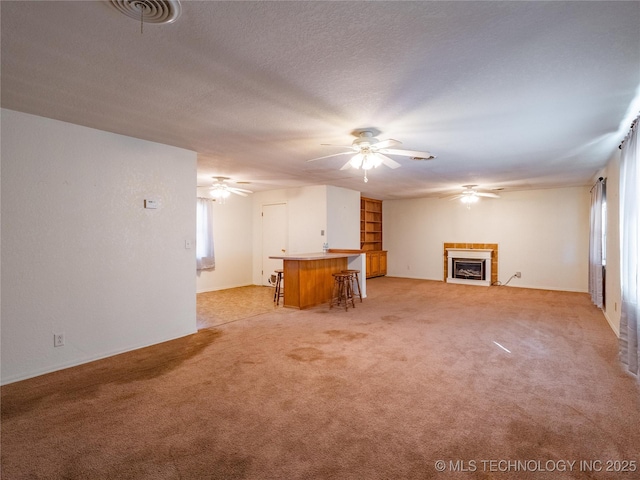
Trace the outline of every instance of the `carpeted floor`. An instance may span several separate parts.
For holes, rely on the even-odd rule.
[[[303,311],[273,307],[271,295],[265,295],[265,313],[255,312],[244,319],[211,319],[218,327],[204,329],[196,335],[2,387],[2,479],[320,479],[639,479],[640,443],[640,389],[635,379],[623,373],[617,361],[617,340],[602,315],[585,294],[500,287],[478,287],[385,277],[367,281],[368,299],[347,312],[324,305]],[[198,322],[207,326],[206,310],[216,311],[214,298],[205,309],[199,295]],[[268,287],[254,287],[252,295],[273,292]]]

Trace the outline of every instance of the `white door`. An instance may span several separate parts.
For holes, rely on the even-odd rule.
[[[262,279],[263,285],[269,285],[269,278],[273,274],[275,269],[283,269],[283,260],[270,259],[269,256],[285,254],[287,250],[288,227],[286,203],[277,204],[263,205],[262,210],[262,230],[263,234],[262,243]]]

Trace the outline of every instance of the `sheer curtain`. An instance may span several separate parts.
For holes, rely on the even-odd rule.
[[[591,190],[591,206],[589,256],[589,291],[591,295],[592,301],[597,307],[602,308],[603,304],[603,244],[602,240],[603,236],[603,224],[602,220],[603,200],[603,182],[600,178]]]
[[[639,246],[640,223],[639,219],[640,201],[640,179],[638,165],[639,150],[638,137],[638,118],[623,144],[620,167],[620,208],[621,240],[621,282],[622,292],[620,330],[620,350],[622,363],[627,367],[628,371],[638,376],[639,368],[640,352],[638,348],[639,328],[639,307],[640,287],[638,282],[640,274],[639,257]]]
[[[213,208],[213,200],[204,198],[197,198],[197,220],[196,243],[196,248],[197,270],[210,269],[215,269],[214,243],[213,240],[213,224],[212,220]]]

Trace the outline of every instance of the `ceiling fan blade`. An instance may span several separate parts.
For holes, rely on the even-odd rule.
[[[353,149],[354,148],[353,145],[347,145],[329,144],[319,144],[322,146],[336,147]]]
[[[227,190],[233,192],[231,193],[244,194],[253,193],[253,191],[232,187],[227,187]]]
[[[378,150],[379,153],[383,153],[393,155],[421,158],[428,159],[432,159],[436,157],[429,152],[413,151],[409,150],[395,149],[384,148]]]
[[[475,195],[483,197],[494,198],[500,198],[500,196],[498,194],[490,192],[475,192]]]
[[[352,165],[351,164],[351,160],[348,161],[348,162],[343,165],[340,169],[341,170],[345,170],[349,169]]]
[[[355,152],[351,151],[346,151],[348,152],[344,152],[328,155],[307,160],[307,162],[310,162],[319,160],[333,157],[343,155],[349,154],[353,154]]]
[[[394,139],[387,139],[379,142],[374,145],[374,146],[377,150],[384,149],[391,147],[398,146],[402,144],[403,143],[399,141]]]
[[[388,167],[393,169],[397,168],[401,166],[401,164],[390,158],[386,156],[379,153],[375,154],[382,159],[382,163]]]

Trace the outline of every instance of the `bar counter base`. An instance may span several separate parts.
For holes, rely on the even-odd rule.
[[[332,293],[334,279],[332,275],[348,268],[348,262],[346,257],[340,258],[329,258],[306,260],[283,259],[284,271],[284,307],[302,309],[330,302]]]

